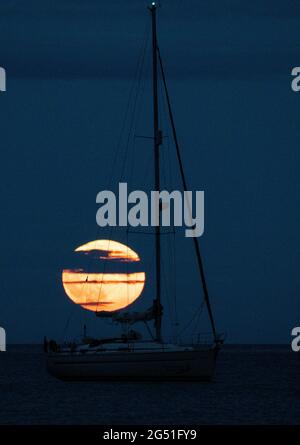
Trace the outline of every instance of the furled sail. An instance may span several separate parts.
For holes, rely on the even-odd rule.
[[[109,318],[116,322],[121,323],[133,324],[137,322],[144,322],[152,320],[155,318],[155,311],[153,307],[154,306],[151,307],[145,311],[141,312],[117,312],[111,313],[103,311],[95,313],[98,317]]]

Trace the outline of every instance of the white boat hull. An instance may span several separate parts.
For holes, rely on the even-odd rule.
[[[217,353],[217,348],[213,347],[203,347],[186,350],[131,352],[122,352],[68,353],[57,352],[49,354],[47,360],[47,369],[50,374],[62,380],[101,380],[112,379],[116,380],[127,379],[137,380],[146,379],[159,379],[170,380],[174,379],[193,380],[211,380],[213,376],[214,372]]]

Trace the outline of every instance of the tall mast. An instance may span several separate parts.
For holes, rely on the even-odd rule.
[[[171,105],[166,80],[159,48],[157,48],[162,77],[168,108],[172,131],[175,144],[177,157],[184,190],[187,191],[188,189],[183,167],[179,145]],[[199,270],[201,279],[205,302],[207,307],[209,318],[211,325],[214,338],[215,341],[218,342],[218,338],[214,319],[207,287],[203,264],[201,255],[200,250],[199,244],[196,237],[193,237],[194,246]]]
[[[154,190],[160,192],[160,171],[159,148],[161,144],[161,131],[159,130],[158,113],[159,113],[158,106],[158,90],[157,67],[157,47],[156,24],[156,14],[157,6],[155,2],[152,2],[150,9],[152,21],[152,52],[153,74],[153,129],[154,151],[154,168],[155,178],[154,176],[155,185]],[[162,307],[161,304],[161,281],[160,258],[161,254],[160,235],[160,207],[158,204],[158,223],[155,228],[156,274],[156,297],[154,301],[155,315],[156,339],[158,342],[162,342],[161,331]]]

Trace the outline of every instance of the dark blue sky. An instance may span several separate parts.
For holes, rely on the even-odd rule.
[[[292,67],[300,65],[300,2],[295,0],[281,1],[256,0],[248,2],[230,0],[218,1],[163,1],[159,14],[159,41],[165,65],[186,170],[191,188],[206,191],[205,233],[201,241],[207,276],[218,327],[227,333],[230,342],[289,342],[291,328],[300,324],[299,228],[300,224],[299,179],[300,94],[293,93],[290,87]],[[82,309],[73,306],[64,294],[60,279],[61,269],[67,265],[70,253],[76,246],[95,238],[97,232],[95,196],[106,185],[107,173],[110,169],[148,16],[145,1],[26,1],[2,0],[0,7],[0,63],[7,71],[7,92],[0,95],[1,175],[1,267],[0,324],[7,329],[8,342],[39,341],[43,335],[60,336],[71,313],[75,311],[80,319]],[[180,282],[192,266],[193,257],[185,257],[181,265]],[[188,288],[195,295],[196,289],[194,285]]]

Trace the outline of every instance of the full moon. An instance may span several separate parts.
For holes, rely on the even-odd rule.
[[[90,311],[99,312],[103,311],[107,312],[111,312],[125,308],[139,298],[144,288],[145,282],[145,272],[129,272],[128,270],[133,264],[140,262],[140,258],[138,254],[129,247],[121,243],[111,240],[95,240],[80,246],[75,249],[75,253],[80,253],[91,258],[96,258],[104,268],[104,272],[98,273],[94,272],[92,273],[88,272],[83,269],[64,269],[62,273],[62,281],[64,289],[68,297],[75,303]],[[114,270],[106,272],[106,270],[110,265],[114,265]]]

